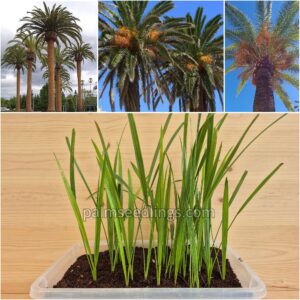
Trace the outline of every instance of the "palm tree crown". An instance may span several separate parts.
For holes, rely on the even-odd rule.
[[[37,56],[40,57],[41,53],[40,51],[41,49],[41,43],[38,43],[36,38],[27,30],[17,32],[14,39],[9,42],[9,43],[16,44],[25,48],[27,59],[28,60],[35,61]]]
[[[234,60],[227,72],[237,69],[242,70],[239,76],[240,82],[238,89],[238,94],[248,81],[252,80],[253,85],[257,87],[258,81],[258,71],[264,68],[268,73],[271,78],[271,88],[280,98],[288,110],[295,110],[292,103],[283,87],[283,83],[287,82],[298,89],[298,78],[294,77],[299,70],[299,66],[297,62],[298,52],[298,40],[299,36],[298,19],[295,20],[299,10],[299,6],[298,1],[286,1],[282,6],[278,14],[277,21],[273,25],[271,20],[272,14],[272,1],[256,1],[257,20],[255,24],[241,11],[233,5],[226,3],[226,16],[228,20],[232,25],[232,29],[226,31],[226,38],[232,42],[226,50],[226,58]]]
[[[69,47],[67,52],[69,56],[73,58],[76,61],[80,61],[89,60],[93,61],[95,60],[95,56],[92,50],[92,48],[90,44],[82,42],[78,43],[73,44]]]
[[[16,69],[20,69],[23,73],[26,68],[26,53],[25,48],[19,45],[13,45],[9,47],[5,49],[5,51],[2,58],[1,65],[6,68],[15,70]]]
[[[223,80],[223,35],[217,35],[218,30],[221,28],[223,23],[221,15],[218,15],[207,21],[202,8],[198,8],[193,19],[188,13],[185,20],[193,26],[185,31],[191,38],[191,42],[178,45],[173,55],[176,64],[170,66],[166,71],[165,75],[172,88],[173,102],[177,96],[180,100],[181,108],[184,112],[187,108],[191,111],[216,111],[215,95],[214,91],[217,91],[222,104]]]
[[[76,22],[80,20],[73,16],[71,12],[68,11],[66,7],[58,6],[55,3],[51,8],[47,6],[45,2],[43,2],[43,8],[36,7],[30,12],[28,12],[29,15],[21,19],[21,21],[25,22],[19,29],[19,31],[28,30],[35,36],[38,42],[44,42],[50,39],[54,40],[58,42],[62,42],[65,46],[70,45],[72,39],[81,40],[81,28]]]

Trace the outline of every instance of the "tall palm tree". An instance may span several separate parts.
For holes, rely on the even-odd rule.
[[[32,11],[28,13],[29,15],[20,20],[25,22],[19,29],[19,31],[28,30],[34,35],[35,35],[38,42],[47,43],[48,66],[49,74],[48,84],[49,88],[48,97],[48,111],[55,111],[55,43],[60,42],[66,46],[70,45],[72,40],[81,41],[81,29],[77,22],[79,19],[73,16],[71,12],[68,11],[66,7],[58,6],[55,3],[50,9],[43,1],[43,8],[35,7]]]
[[[140,100],[141,94],[149,109],[156,89],[161,93],[169,97],[168,88],[161,76],[162,69],[164,64],[172,61],[170,51],[177,45],[191,39],[181,31],[190,26],[181,18],[164,18],[165,14],[174,7],[173,1],[162,1],[157,3],[146,13],[148,5],[148,1],[113,1],[113,7],[100,6],[99,15],[99,28],[101,35],[99,39],[99,80],[104,78],[102,91],[100,93],[100,99],[109,85],[109,94],[111,107],[114,111],[114,88],[116,87],[120,96],[120,104],[121,110],[124,106],[126,111],[140,111]]]
[[[72,70],[76,67],[75,66],[72,59],[69,54],[67,48],[61,49],[62,48],[58,47],[56,48],[55,49],[55,109],[58,113],[62,111],[62,81],[65,80],[69,81],[70,80],[70,76],[67,70],[67,68]],[[44,54],[41,59],[42,65],[42,69],[47,67],[47,58]],[[43,79],[48,79],[49,75],[49,74],[48,70],[46,70],[43,75]]]
[[[33,67],[37,56],[40,56],[40,46],[41,46],[37,41],[35,37],[30,34],[31,33],[27,31],[24,31],[17,33],[15,37],[10,43],[17,44],[21,46],[21,47],[25,47],[26,52],[27,70],[27,84],[26,105],[26,111],[31,113],[32,109],[32,73],[35,69]]]
[[[257,20],[255,25],[247,16],[235,6],[227,2],[226,5],[226,16],[228,20],[232,25],[232,29],[226,30],[226,37],[233,43],[226,49],[226,58],[233,61],[227,72],[237,69],[242,71],[239,76],[240,82],[237,92],[240,92],[246,83],[251,80],[256,89],[253,107],[253,111],[275,111],[274,92],[279,96],[283,103],[289,111],[293,111],[294,107],[282,85],[286,82],[299,89],[298,78],[294,75],[299,72],[299,66],[297,62],[298,53],[299,33],[298,21],[299,1],[284,1],[278,15],[276,22],[272,23],[272,1],[256,1],[257,10]]]
[[[170,110],[171,110],[176,98],[179,98],[180,104],[180,110],[184,111],[188,110],[192,112],[199,111],[215,111],[216,107],[215,90],[218,94],[223,107],[222,92],[223,94],[223,35],[217,35],[218,30],[223,26],[222,16],[218,15],[207,21],[202,8],[198,8],[193,19],[189,13],[186,17],[187,22],[194,25],[185,31],[191,38],[191,43],[179,44],[173,54],[174,64],[168,67],[164,75],[171,88]]]
[[[20,84],[21,70],[23,73],[25,69],[27,64],[26,61],[26,53],[24,47],[23,47],[19,45],[13,45],[5,49],[1,62],[1,65],[6,68],[17,70],[16,91],[16,111],[20,113]]]
[[[77,110],[79,111],[83,111],[82,88],[81,90],[81,70],[82,64],[85,60],[89,60],[94,61],[95,59],[94,53],[93,53],[91,45],[87,43],[79,42],[81,43],[72,44],[68,50],[69,56],[73,58],[76,63],[77,75],[78,91]]]

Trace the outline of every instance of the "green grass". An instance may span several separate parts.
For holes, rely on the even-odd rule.
[[[204,121],[199,113],[195,132],[191,131],[188,113],[183,119],[167,141],[166,136],[171,119],[170,114],[162,126],[154,153],[148,169],[145,165],[137,127],[133,114],[128,114],[128,120],[135,160],[131,162],[128,170],[124,170],[122,157],[121,142],[126,126],[126,124],[117,145],[116,153],[109,153],[109,148],[99,125],[95,123],[100,142],[92,141],[99,171],[96,193],[92,191],[75,157],[75,129],[72,130],[71,139],[65,138],[70,155],[69,170],[69,180],[65,174],[60,163],[55,156],[66,191],[77,222],[91,270],[93,280],[98,280],[97,267],[99,262],[100,238],[102,231],[107,241],[112,273],[119,262],[123,267],[124,281],[127,286],[134,280],[134,258],[137,239],[142,239],[143,246],[148,239],[148,247],[144,249],[144,276],[147,280],[153,251],[156,270],[157,285],[160,285],[162,277],[171,277],[176,282],[179,276],[184,277],[191,287],[201,287],[201,267],[205,265],[208,285],[212,282],[212,271],[217,264],[222,280],[226,278],[226,266],[227,248],[230,229],[237,218],[273,176],[281,168],[282,163],[275,166],[256,186],[245,199],[238,199],[239,191],[244,188],[248,171],[241,169],[241,176],[233,190],[229,189],[230,175],[229,171],[255,141],[281,119],[284,115],[277,118],[246,143],[245,140],[260,115],[256,115],[233,145],[224,154],[219,135],[228,115],[224,115],[217,123],[214,114],[208,114]],[[76,186],[77,175],[82,181],[87,191],[87,196],[93,201],[97,214],[95,220],[94,247],[91,247],[77,201]],[[168,153],[176,138],[180,140],[181,148],[177,158],[181,163],[180,178],[175,178],[175,172]],[[222,220],[212,218],[213,201],[216,189],[223,186]],[[142,216],[135,217],[134,212],[137,208],[146,210],[150,217],[144,221],[149,223],[150,232],[148,237],[143,232]],[[234,201],[241,201],[240,207],[235,213],[230,207]],[[176,216],[174,221],[168,220],[170,208],[175,208]],[[103,208],[112,210],[105,220],[102,216]],[[213,233],[212,222],[218,222],[218,229]],[[138,183],[138,188],[134,191],[134,183]],[[221,262],[217,257],[221,251]],[[219,239],[220,244],[216,244]]]

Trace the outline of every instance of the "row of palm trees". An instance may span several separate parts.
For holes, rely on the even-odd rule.
[[[21,72],[27,71],[27,79],[26,112],[32,111],[32,72],[35,71],[37,59],[39,59],[44,70],[43,78],[48,79],[48,112],[62,111],[62,91],[70,89],[70,77],[69,70],[74,70],[76,67],[78,88],[77,99],[77,111],[83,111],[83,104],[81,86],[81,71],[83,60],[95,60],[91,45],[83,42],[81,34],[82,28],[78,25],[79,19],[75,17],[63,5],[48,7],[44,1],[42,8],[36,7],[23,18],[21,20],[23,24],[17,31],[15,38],[10,42],[3,55],[1,64],[5,67],[15,69],[17,73],[16,111],[20,111],[20,80]]]
[[[99,52],[98,57],[99,79],[104,86],[99,92],[100,100],[108,87],[111,111],[115,111],[115,105],[114,88],[119,92],[120,108],[129,111],[140,111],[141,107],[140,99],[144,100],[149,109],[156,110],[158,104],[166,99],[169,103],[169,110],[172,111],[174,103],[178,99],[181,111],[216,111],[215,91],[219,94],[220,101],[223,107],[222,95],[223,91],[223,35],[219,35],[218,31],[223,27],[222,15],[217,15],[208,21],[202,8],[198,8],[193,18],[190,14],[183,18],[168,17],[166,14],[174,8],[174,3],[170,1],[159,1],[149,10],[148,1],[113,1],[113,3],[99,2]]]

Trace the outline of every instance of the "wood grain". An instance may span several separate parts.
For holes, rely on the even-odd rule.
[[[97,139],[97,135],[93,121],[96,120],[100,125],[113,153],[127,118],[126,114],[76,114],[2,114],[2,298],[27,298],[31,284],[40,274],[75,242],[81,238],[53,157],[54,151],[67,169],[67,150],[64,137],[70,134],[72,127],[76,128],[77,134],[76,153],[82,169],[94,188],[97,181],[97,166],[90,138]],[[257,141],[231,171],[229,181],[232,187],[246,168],[249,172],[247,183],[237,200],[240,204],[243,197],[247,196],[259,181],[278,163],[284,162],[282,169],[258,195],[233,227],[229,241],[230,245],[252,268],[264,281],[267,286],[269,299],[280,298],[299,298],[298,251],[298,188],[299,118],[297,114],[289,114]],[[166,118],[166,114],[136,114],[136,118],[146,166],[148,166],[159,136],[160,127]],[[230,114],[220,134],[225,150],[238,139],[243,130],[254,116],[253,114]],[[126,128],[122,143],[123,160],[127,162],[124,168],[135,158],[128,127]],[[280,115],[277,114],[265,114],[260,116],[248,137],[253,137],[256,133]],[[170,150],[170,156],[178,175],[180,170],[180,144],[178,140]],[[217,219],[220,215],[222,193],[220,188],[216,193],[214,203]],[[183,119],[183,114],[174,114],[170,125],[169,136]],[[79,183],[79,200],[81,207],[92,207]],[[191,114],[193,126],[196,122],[196,115]],[[93,222],[89,221],[85,224],[92,230]],[[216,114],[216,119],[220,118],[222,114]],[[238,206],[233,206],[234,212]]]

